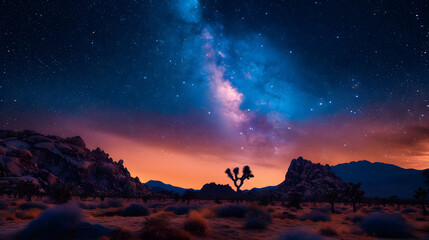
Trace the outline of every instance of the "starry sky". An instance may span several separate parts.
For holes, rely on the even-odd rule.
[[[64,136],[82,135],[90,148],[101,147],[116,160],[123,159],[131,174],[145,181],[155,179],[180,186],[199,188],[206,182],[229,183],[223,171],[228,167],[250,165],[255,175],[243,188],[275,185],[281,182],[292,158],[302,156],[313,161],[331,165],[363,159],[394,164],[406,168],[429,169],[429,1],[304,1],[300,0],[266,1],[180,0],[104,1],[16,1],[0,2],[0,128],[17,130],[32,129],[42,133]]]

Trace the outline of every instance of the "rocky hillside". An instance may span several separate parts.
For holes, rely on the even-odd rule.
[[[315,164],[308,160],[299,157],[298,159],[293,159],[286,174],[285,181],[283,182],[272,192],[275,197],[283,199],[287,199],[290,194],[299,194],[303,200],[312,200],[323,199],[327,194],[330,189],[334,189],[340,192],[344,191],[347,185],[342,179],[335,174],[328,165]]]
[[[14,188],[19,181],[31,181],[37,185],[42,193],[47,191],[52,186],[57,183],[70,183],[74,188],[75,194],[110,195],[142,196],[150,193],[150,188],[141,183],[138,178],[131,177],[129,172],[123,165],[123,160],[116,162],[111,159],[105,152],[98,148],[94,150],[89,150],[81,137],[63,138],[56,136],[47,136],[31,131],[18,132],[6,130],[0,130],[0,192],[7,193],[13,192]]]

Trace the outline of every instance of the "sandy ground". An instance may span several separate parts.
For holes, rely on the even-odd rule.
[[[358,215],[366,216],[370,212],[374,212],[373,206],[361,206],[357,213],[353,213],[350,205],[337,204],[335,209],[340,212],[336,214],[326,213],[326,209],[330,209],[327,203],[308,204],[303,204],[303,210],[296,210],[285,209],[279,206],[258,207],[272,216],[272,223],[268,225],[266,229],[248,229],[244,228],[246,218],[235,218],[233,217],[223,218],[216,216],[216,208],[229,203],[216,204],[208,201],[201,201],[199,202],[191,202],[190,206],[199,206],[199,212],[206,208],[204,215],[207,220],[209,228],[209,232],[205,237],[197,236],[192,236],[192,239],[275,239],[282,233],[291,229],[299,229],[320,235],[320,228],[329,227],[335,230],[338,235],[333,237],[329,237],[325,236],[326,239],[378,239],[374,237],[366,235],[364,231],[360,228],[359,223],[354,223],[346,218]],[[122,209],[134,201],[123,201],[123,207],[102,209],[83,210],[87,222],[94,224],[98,224],[113,229],[128,229],[137,236],[144,223],[147,217],[127,217],[117,216],[111,217],[99,216],[105,212],[118,211]],[[3,199],[0,200],[8,202],[8,208],[0,211],[0,239],[11,239],[14,234],[25,228],[32,219],[21,219],[16,217],[16,207],[26,201],[11,199]],[[407,208],[414,208],[416,212],[406,214],[401,212],[404,208],[399,209],[395,206],[377,206],[376,209],[383,212],[401,214],[407,221],[417,239],[429,239],[429,217],[423,218],[418,208],[407,206]],[[159,202],[152,201],[147,204],[151,212],[150,218],[160,214],[164,214],[170,218],[170,225],[179,228],[183,228],[183,223],[189,214],[177,215],[171,212],[164,212],[165,208],[171,206],[186,206],[186,203],[170,201]],[[304,214],[316,209],[331,217],[331,221],[321,222],[315,222],[308,220],[302,221],[298,219],[292,219],[284,218],[284,211],[293,214],[298,218]],[[97,201],[84,201],[84,203],[97,205],[101,203],[98,199]],[[32,202],[38,202],[46,204],[43,200],[36,200]],[[78,204],[79,200],[73,200],[72,204]],[[39,213],[35,212],[33,217],[37,217]],[[52,203],[47,206],[52,207]],[[426,227],[426,232],[422,229]],[[155,205],[159,206],[151,207]]]

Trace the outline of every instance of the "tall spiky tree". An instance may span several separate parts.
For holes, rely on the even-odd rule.
[[[418,202],[422,205],[422,211],[423,215],[427,216],[427,212],[425,207],[425,203],[428,192],[421,187],[420,187],[414,192],[414,196]]]
[[[346,191],[347,195],[349,196],[353,206],[353,212],[357,212],[356,203],[361,200],[364,195],[364,191],[363,191],[360,189],[361,185],[361,183],[353,184],[355,183],[349,183],[347,188]]]
[[[339,195],[338,191],[334,190],[336,189],[332,189],[328,191],[327,196],[329,202],[331,206],[331,212],[333,213],[335,212],[334,205],[336,200],[338,199]]]
[[[239,172],[239,168],[237,167],[233,169],[233,174],[229,168],[224,172],[228,175],[228,176],[234,183],[235,187],[237,188],[237,192],[239,192],[241,187],[246,179],[249,180],[249,179],[254,177],[254,176],[251,171],[249,166],[244,166],[243,170],[242,171],[242,176],[240,177],[238,177]]]

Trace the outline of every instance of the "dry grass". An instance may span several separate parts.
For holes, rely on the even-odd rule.
[[[208,234],[209,230],[207,220],[203,217],[201,213],[195,210],[193,210],[189,213],[189,217],[185,220],[184,225],[184,229],[194,235],[200,236],[204,236]]]
[[[190,240],[190,237],[188,233],[180,229],[177,229],[169,226],[169,219],[160,217],[150,217],[152,218],[147,218],[141,231],[140,238],[144,240],[151,240],[155,239],[160,240],[169,240],[173,239],[178,240]]]
[[[330,237],[334,237],[338,235],[337,231],[333,228],[329,226],[325,226],[325,227],[320,228],[319,233],[324,236]]]
[[[200,214],[205,218],[212,218],[216,217],[216,214],[215,209],[211,208],[203,208],[200,210]]]
[[[16,210],[15,215],[17,218],[22,219],[29,220],[37,218],[43,211],[44,210],[36,208],[32,208],[27,210],[22,210],[18,209]]]

